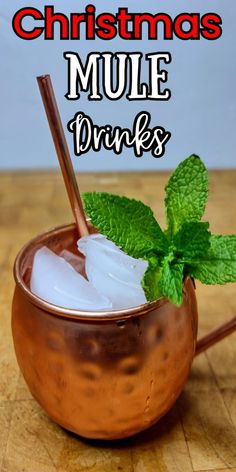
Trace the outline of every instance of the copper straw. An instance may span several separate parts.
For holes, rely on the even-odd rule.
[[[38,77],[37,80],[42,98],[55,147],[61,169],[67,192],[80,236],[85,236],[89,234],[89,232],[78,187],[72,163],[59,112],[51,80],[50,75],[46,75]]]

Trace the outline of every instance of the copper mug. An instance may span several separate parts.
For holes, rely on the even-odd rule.
[[[180,394],[187,379],[194,356],[218,340],[235,330],[235,318],[197,343],[197,322],[198,318],[194,282],[188,277],[184,284],[184,303],[179,309],[164,298],[151,303],[125,310],[98,313],[67,309],[50,304],[31,293],[29,286],[33,258],[36,250],[45,245],[58,254],[64,248],[76,253],[76,242],[79,236],[74,224],[57,228],[33,239],[21,250],[15,261],[14,274],[16,283],[12,311],[12,327],[15,350],[20,369],[33,396],[52,419],[64,428],[87,438],[106,439],[124,438],[139,432],[151,426],[170,409]]]

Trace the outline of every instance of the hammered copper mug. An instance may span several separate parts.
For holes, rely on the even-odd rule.
[[[179,309],[165,299],[133,308],[124,310],[98,313],[67,309],[47,303],[30,292],[29,285],[34,252],[44,244],[58,254],[64,248],[76,253],[76,243],[78,236],[75,224],[55,229],[33,239],[20,251],[15,263],[14,272],[16,284],[13,302],[12,319],[13,338],[17,359],[22,373],[33,396],[52,419],[61,426],[84,437],[102,439],[115,439],[127,437],[145,429],[152,425],[170,409],[181,392],[187,379],[194,355],[204,349],[235,329],[235,319],[197,343],[197,308],[194,284],[190,278],[186,279],[184,285],[184,303]]]

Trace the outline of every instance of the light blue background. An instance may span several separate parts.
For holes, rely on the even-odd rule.
[[[1,63],[0,86],[0,169],[57,168],[57,162],[35,78],[39,74],[51,73],[65,129],[68,121],[81,109],[91,116],[94,122],[101,125],[107,123],[131,128],[136,113],[144,109],[152,113],[152,125],[161,125],[172,132],[172,137],[167,146],[166,155],[159,160],[145,154],[138,160],[130,150],[125,150],[122,156],[117,156],[111,152],[89,153],[80,158],[73,156],[74,165],[82,171],[133,170],[155,170],[175,167],[177,163],[192,152],[200,154],[210,168],[236,167],[235,150],[236,122],[236,48],[235,33],[236,4],[235,0],[195,0],[187,1],[179,0],[145,1],[145,2],[113,0],[109,1],[98,0],[93,2],[98,12],[107,11],[116,12],[118,7],[123,6],[129,7],[130,11],[168,12],[173,17],[185,11],[205,13],[213,11],[219,13],[223,20],[223,35],[218,41],[182,41],[178,39],[171,41],[128,41],[117,39],[110,41],[97,40],[93,41],[44,41],[43,37],[33,41],[25,41],[17,38],[12,29],[11,24],[14,13],[24,6],[35,6],[42,11],[45,4],[53,4],[57,10],[67,13],[74,12],[83,12],[85,7],[89,2],[66,0],[28,2],[17,0],[1,2],[0,9],[0,51]],[[172,64],[165,66],[169,73],[168,87],[172,90],[172,99],[168,102],[157,102],[151,101],[129,102],[125,99],[113,102],[105,99],[101,102],[89,102],[85,93],[78,102],[69,102],[63,97],[67,90],[67,63],[62,56],[67,49],[80,53],[84,59],[90,51],[141,51],[145,52],[170,51],[172,55]],[[69,144],[73,155],[72,134],[66,131]],[[145,68],[142,79],[147,77]]]

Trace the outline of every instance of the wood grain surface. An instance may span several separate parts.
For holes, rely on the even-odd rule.
[[[236,471],[236,334],[232,335],[194,360],[189,380],[181,396],[172,410],[150,430],[124,441],[111,443],[87,441],[67,433],[51,421],[32,398],[19,372],[13,349],[10,321],[11,302],[14,286],[12,274],[12,267],[16,254],[23,244],[36,234],[62,223],[71,222],[72,218],[61,176],[57,173],[0,174],[0,266],[1,270],[0,299],[0,472],[147,472]],[[123,194],[142,200],[152,206],[160,223],[164,225],[164,186],[169,176],[165,173],[153,173],[133,174],[84,174],[79,177],[81,191],[97,190]],[[235,205],[236,197],[236,171],[210,172],[211,192],[206,214],[215,233],[236,233]],[[203,334],[236,314],[236,284],[222,287],[208,287],[197,284],[200,321],[199,334]]]

